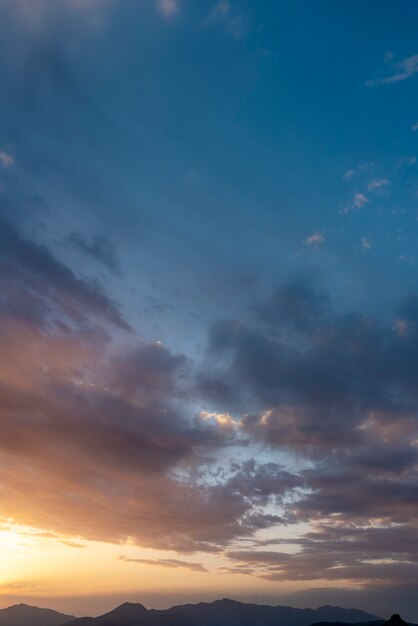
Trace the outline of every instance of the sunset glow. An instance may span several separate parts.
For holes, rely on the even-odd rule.
[[[418,579],[418,51],[417,2],[326,0],[0,0],[0,609],[21,603],[56,609],[70,616],[94,616],[129,602],[156,608],[228,598],[268,605],[355,607],[367,621],[397,613],[417,623],[416,583]]]

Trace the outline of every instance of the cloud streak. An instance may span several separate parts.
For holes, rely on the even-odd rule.
[[[80,233],[73,231],[64,239],[64,242],[78,251],[82,254],[100,263],[105,267],[117,275],[120,275],[120,263],[116,255],[112,242],[104,235],[93,235],[90,240]]]
[[[134,563],[146,565],[153,565],[172,569],[172,568],[176,569],[180,568],[184,569],[188,569],[193,572],[204,573],[208,571],[201,563],[197,563],[176,559],[153,559],[131,558],[122,555],[119,558],[119,560],[129,563]]]
[[[370,87],[382,85],[396,84],[397,83],[408,79],[415,75],[418,71],[418,53],[406,58],[399,62],[392,65],[393,71],[391,74],[385,77],[375,79],[367,80],[365,84]]]

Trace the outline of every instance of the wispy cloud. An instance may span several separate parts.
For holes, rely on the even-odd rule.
[[[178,12],[179,8],[179,4],[178,0],[158,0],[158,8],[160,12],[163,16],[168,18],[174,16]]]
[[[227,0],[219,0],[213,7],[210,13],[210,19],[224,19],[229,16],[231,11],[230,2]]]
[[[239,39],[244,35],[247,29],[247,23],[243,15],[233,10],[229,0],[220,0],[214,4],[207,18],[207,22],[217,22],[222,23],[227,31],[235,38]]]
[[[343,175],[343,180],[349,181],[349,180],[353,179],[356,175],[361,174],[368,171],[374,167],[376,163],[372,162],[366,162],[360,164],[354,168],[346,171]]]
[[[112,242],[104,235],[93,235],[90,240],[80,233],[73,231],[64,239],[64,242],[72,247],[82,254],[91,258],[100,263],[113,272],[118,275],[120,275],[120,264],[115,252]]]
[[[397,63],[391,65],[392,73],[387,76],[380,78],[368,80],[364,83],[371,87],[381,85],[398,83],[410,78],[418,72],[418,54],[410,56]],[[389,58],[385,57],[386,62],[390,63],[392,60],[392,56]]]
[[[203,573],[209,571],[200,563],[191,562],[175,559],[154,559],[134,558],[130,558],[122,555],[118,559],[125,562],[134,563],[148,565],[152,565],[169,568],[185,568],[195,572],[201,572]]]
[[[363,237],[361,241],[362,250],[365,251],[369,250],[372,248],[373,244],[371,240],[369,238]]]
[[[414,132],[418,131],[418,122],[416,122],[411,125],[411,130]]]
[[[62,540],[61,543],[71,548],[82,549],[86,548],[86,545],[84,544],[68,540]]]
[[[304,241],[304,244],[310,246],[316,246],[320,244],[322,244],[326,242],[326,238],[323,233],[317,231],[308,236]]]
[[[396,164],[396,168],[409,167],[416,165],[418,159],[414,156],[404,156],[399,159],[398,160]]]
[[[380,179],[376,179],[369,182],[367,186],[368,191],[375,191],[384,187],[388,186],[391,182],[387,179],[384,178]]]
[[[0,152],[0,161],[1,165],[5,168],[8,168],[14,165],[15,161],[12,155],[3,150],[1,151]]]

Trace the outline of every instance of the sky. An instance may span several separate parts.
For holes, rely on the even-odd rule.
[[[0,0],[0,607],[22,601],[79,614],[99,614],[128,599],[153,607],[224,597],[295,606],[338,604],[417,621],[416,584],[418,573],[418,257],[418,5],[413,1],[136,0]]]

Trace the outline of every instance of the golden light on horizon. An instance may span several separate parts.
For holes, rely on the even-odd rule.
[[[169,552],[139,548],[128,543],[118,544],[82,540],[77,537],[67,537],[40,529],[15,523],[11,520],[5,520],[0,526],[0,550],[2,558],[2,566],[0,570],[0,597],[7,597],[6,605],[11,603],[10,598],[16,597],[18,602],[21,596],[37,598],[84,596],[99,594],[119,594],[160,592],[174,595],[188,589],[192,594],[201,592],[225,595],[225,588],[230,595],[257,592],[264,593],[271,587],[271,583],[243,574],[232,574],[221,569],[228,563],[225,559],[210,554],[186,555],[174,555]],[[280,589],[283,593],[299,588],[299,583],[275,583],[274,590]],[[191,570],[187,567],[202,563],[202,571]]]

